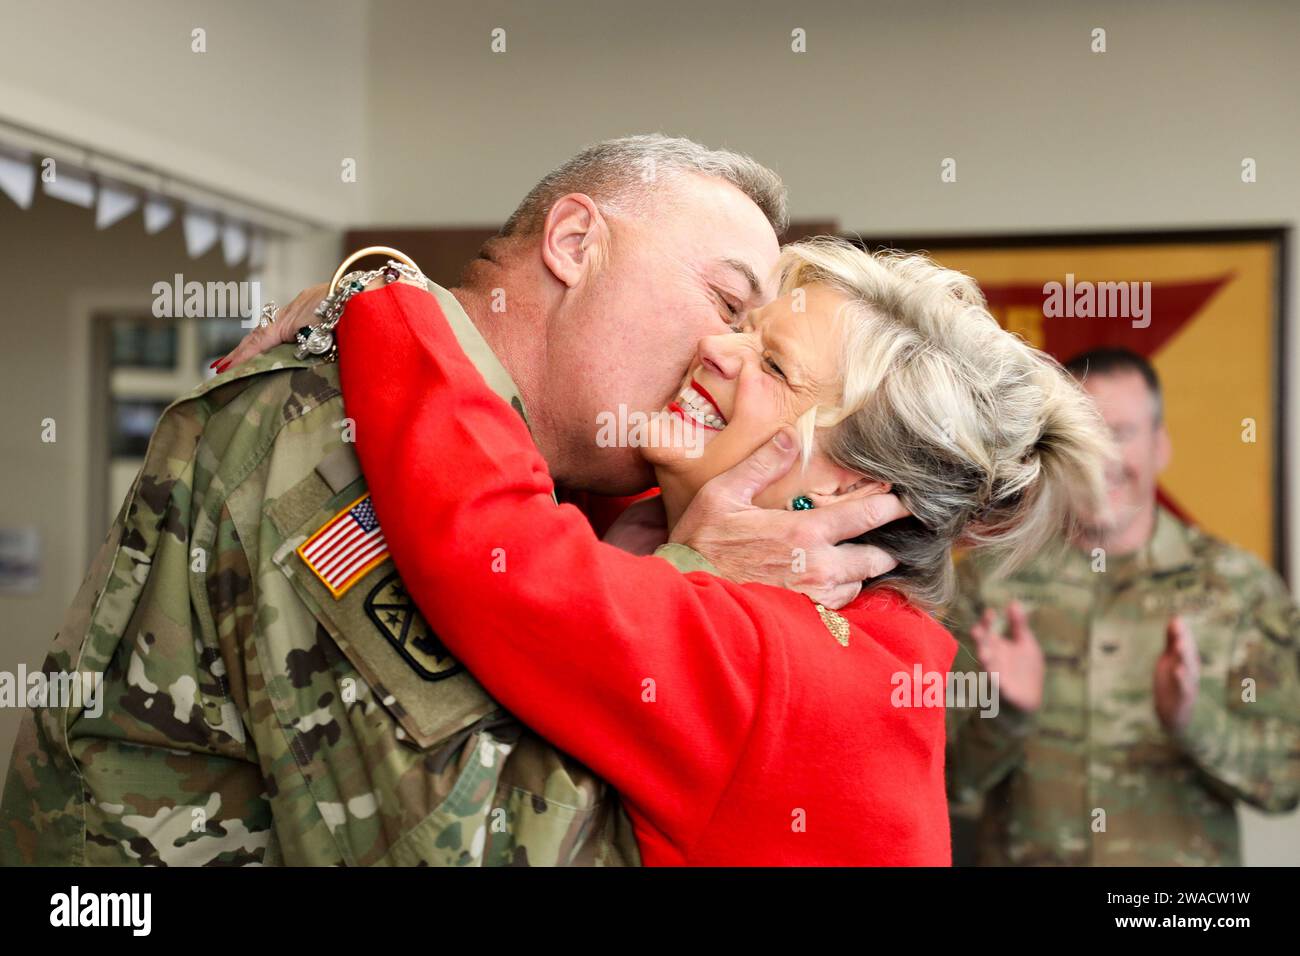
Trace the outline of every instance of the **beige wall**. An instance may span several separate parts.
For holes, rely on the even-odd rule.
[[[297,0],[214,2],[191,0],[132,0],[123,4],[90,0],[5,0],[0,5],[0,30],[7,36],[0,62],[0,118],[84,142],[146,165],[168,170],[218,191],[329,224],[353,222],[365,209],[359,186],[341,181],[341,162],[354,157],[364,170],[366,3],[347,0]],[[191,31],[205,29],[207,53],[191,53]]]
[[[7,0],[0,8],[0,29],[18,38],[0,59],[0,116],[104,146],[237,195],[337,226],[498,224],[539,175],[589,141],[633,131],[664,130],[750,151],[784,173],[798,218],[831,218],[871,236],[1295,223],[1300,214],[1299,6],[1283,2],[1005,3],[700,0],[429,3],[425,0],[104,3]],[[77,540],[83,483],[86,335],[79,304],[101,295],[140,296],[158,276],[218,268],[213,256],[190,268],[174,232],[146,239],[135,220],[95,235],[84,211],[50,204],[24,215],[0,196],[0,274],[11,287],[0,359],[7,411],[0,429],[0,525],[37,520],[45,533],[47,583],[37,598],[0,600],[6,660],[36,663],[84,569],[84,543]],[[276,245],[269,288],[278,295],[317,279],[331,260],[337,237],[329,232]],[[1247,860],[1279,863],[1300,861],[1300,820],[1261,820],[1247,814]],[[56,446],[35,446],[39,420],[49,414],[68,424]],[[1242,185],[1238,165],[1246,155],[1259,161],[1259,183]],[[7,759],[13,723],[0,711],[0,768]],[[1087,52],[1092,27],[1108,30],[1108,54]],[[1300,423],[1293,386],[1287,447],[1296,449]],[[205,27],[209,53],[190,53],[190,30]],[[358,184],[341,183],[342,158],[358,159]],[[957,159],[958,182],[939,183],[939,162]],[[507,29],[507,53],[488,51],[493,27]],[[808,53],[790,53],[790,30],[806,29]],[[1300,314],[1300,283],[1291,281],[1290,315]],[[1300,569],[1300,536],[1291,536],[1291,566]],[[1293,243],[1290,276],[1300,275],[1300,244]],[[1287,379],[1296,382],[1300,359],[1292,354]]]
[[[539,174],[592,140],[636,130],[664,130],[749,150],[784,174],[800,218],[838,218],[846,227],[876,234],[1257,223],[1293,219],[1300,209],[1300,181],[1291,174],[1300,145],[1296,90],[1300,88],[1300,6],[1280,1],[1237,4],[1196,0],[1070,4],[913,0],[909,3],[656,0],[652,3],[518,3],[484,0],[439,14],[418,0],[376,0],[376,10],[403,28],[370,31],[371,216],[385,223],[499,223]],[[1243,155],[1260,160],[1260,183],[1245,187],[1237,176]],[[938,165],[944,156],[958,159],[958,183],[940,184]],[[1089,53],[1089,30],[1107,28],[1109,53]],[[506,28],[508,52],[489,52],[489,30]],[[806,29],[808,53],[790,53],[790,29]]]

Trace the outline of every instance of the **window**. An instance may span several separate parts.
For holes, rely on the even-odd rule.
[[[91,434],[91,527],[106,529],[123,502],[142,465],[153,430],[168,405],[214,375],[209,363],[233,349],[247,331],[238,318],[157,318],[148,312],[98,312],[94,317],[94,379],[91,390],[94,418],[101,423]]]

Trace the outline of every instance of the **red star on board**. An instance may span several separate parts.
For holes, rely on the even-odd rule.
[[[1152,282],[1148,304],[1150,323],[1146,328],[1135,328],[1128,317],[1043,317],[1044,342],[1041,347],[1062,362],[1085,350],[1104,346],[1124,348],[1150,359],[1199,312],[1214,295],[1234,277],[1231,273],[1213,279],[1181,282]],[[1046,298],[1042,284],[982,285],[991,309],[995,312],[1007,307],[1042,306]]]
[[[1196,281],[1152,283],[1148,304],[1150,323],[1146,328],[1135,328],[1130,317],[1044,317],[1042,349],[1063,362],[1085,351],[1100,347],[1124,348],[1150,360],[1201,311],[1213,296],[1234,277],[1229,273],[1216,278]],[[1042,306],[1046,299],[1043,284],[982,285],[991,310],[996,314],[1009,307]],[[1183,521],[1195,524],[1193,517],[1161,488],[1158,492],[1158,500]]]

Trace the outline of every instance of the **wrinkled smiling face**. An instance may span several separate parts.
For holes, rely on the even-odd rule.
[[[737,332],[701,338],[696,354],[662,415],[680,424],[679,428],[661,428],[662,433],[681,440],[646,449],[646,456],[654,465],[663,486],[691,496],[707,481],[742,461],[784,426],[793,424],[814,405],[836,408],[841,399],[843,334],[838,312],[846,301],[842,293],[825,286],[809,285],[748,314]],[[817,450],[807,472],[798,465],[754,500],[763,507],[785,507],[796,494],[830,492],[819,487],[829,476],[822,455]]]
[[[640,447],[622,441],[612,448],[596,440],[601,422],[623,409],[642,418],[654,414],[677,392],[682,370],[691,360],[702,337],[727,333],[743,314],[770,301],[779,247],[770,223],[750,198],[726,181],[686,174],[663,186],[668,195],[662,206],[644,215],[614,220],[610,252],[598,275],[549,330],[545,408],[587,472],[579,477],[581,486],[611,494],[629,493],[648,486],[654,477]]]

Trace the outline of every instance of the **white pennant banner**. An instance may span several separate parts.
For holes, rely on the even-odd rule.
[[[101,182],[96,210],[96,229],[105,229],[132,213],[139,206],[140,200],[137,194],[113,185]]]
[[[175,212],[174,206],[166,200],[157,196],[150,196],[145,200],[144,215],[144,222],[147,233],[155,234],[165,228],[172,222]]]
[[[47,195],[88,209],[95,205],[96,191],[95,183],[88,174],[78,171],[71,171],[55,166],[53,179],[49,181],[42,179],[43,187]]]
[[[222,244],[223,254],[226,264],[233,267],[244,259],[248,251],[249,245],[248,232],[246,227],[240,223],[227,221],[223,228],[222,235]]]
[[[210,212],[188,207],[183,217],[183,225],[188,256],[192,258],[199,258],[212,249],[220,237],[220,228],[215,216]]]
[[[20,159],[0,152],[0,189],[22,209],[30,208],[34,197],[37,174],[36,168],[30,159]]]
[[[249,259],[249,266],[254,271],[260,271],[265,264],[267,248],[267,241],[264,233],[258,232],[252,239],[250,244]]]

